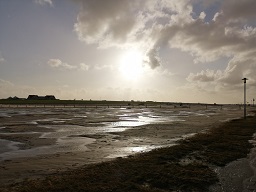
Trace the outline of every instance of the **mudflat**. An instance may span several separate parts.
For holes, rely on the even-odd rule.
[[[108,110],[96,112],[103,117],[96,119],[91,117],[86,119],[89,115],[88,111],[72,111],[72,114],[61,111],[48,111],[43,114],[39,113],[9,116],[1,116],[0,137],[3,140],[13,141],[14,150],[1,153],[1,186],[4,186],[29,179],[43,178],[52,174],[58,178],[58,174],[69,173],[84,169],[84,165],[93,164],[89,167],[100,166],[100,162],[110,161],[110,163],[105,163],[103,166],[114,163],[110,160],[116,159],[114,162],[119,161],[131,161],[142,152],[150,152],[140,154],[150,154],[154,151],[162,150],[163,147],[167,149],[177,146],[177,142],[198,133],[204,134],[232,119],[242,117],[243,111],[236,106],[219,109],[219,108],[206,109],[201,107],[183,109],[179,108],[171,109],[149,109],[145,110],[139,109],[126,109],[120,114],[115,110],[116,115],[102,115],[107,113],[110,114]],[[150,114],[150,123],[137,119],[134,117],[148,118],[148,115],[141,116],[137,114]],[[108,129],[108,131],[94,131],[101,128]],[[212,184],[217,181],[212,172],[214,178],[210,183]],[[138,154],[131,159],[132,154]],[[222,169],[217,169],[220,175]],[[133,117],[136,121],[132,121],[130,117]],[[173,117],[168,119],[164,119],[169,116]],[[97,173],[101,174],[96,167]],[[223,165],[216,165],[221,166],[226,165],[226,161]],[[251,119],[249,123],[254,123]],[[137,122],[136,127],[133,123]],[[139,165],[142,166],[142,160]],[[130,118],[120,118],[121,117],[128,117]],[[147,181],[145,185],[147,188]]]

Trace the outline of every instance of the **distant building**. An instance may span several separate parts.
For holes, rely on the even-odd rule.
[[[7,100],[25,100],[25,98],[20,98],[16,96],[12,97],[8,97]]]
[[[39,100],[39,96],[37,95],[29,95],[27,99],[28,100]]]
[[[36,95],[29,95],[27,99],[28,100],[56,100],[55,96],[53,95],[40,96]]]
[[[56,100],[55,96],[53,95],[46,95],[45,98],[47,100]]]

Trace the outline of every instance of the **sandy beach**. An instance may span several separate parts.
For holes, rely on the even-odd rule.
[[[86,164],[99,163],[97,162],[109,161],[115,158],[128,156],[136,153],[149,151],[156,148],[174,145],[177,140],[194,135],[195,133],[204,132],[223,123],[232,119],[241,118],[244,111],[237,106],[215,106],[207,107],[198,105],[189,108],[133,109],[92,109],[88,111],[88,109],[18,109],[0,108],[1,113],[0,122],[0,140],[2,148],[0,150],[0,169],[1,173],[0,182],[1,186],[33,178],[38,178],[79,167]],[[255,152],[252,152],[248,158],[237,162],[226,169],[234,170],[234,166],[240,174],[239,167],[243,166],[243,170],[247,170],[242,177],[249,178],[253,176],[252,162],[255,157]],[[226,178],[224,173],[232,173],[221,169],[217,170],[222,178]],[[241,182],[248,186],[252,184],[252,180],[246,180],[240,179]],[[220,191],[219,187],[213,187],[212,191]],[[223,184],[224,187],[229,188]]]

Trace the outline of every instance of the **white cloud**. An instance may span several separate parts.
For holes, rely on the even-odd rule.
[[[43,5],[47,5],[47,4],[51,6],[53,6],[53,4],[52,0],[36,0],[34,1],[36,4]]]
[[[84,71],[88,71],[90,67],[89,65],[82,63],[80,63],[80,69]]]
[[[58,67],[62,65],[62,61],[58,59],[50,59],[47,63],[52,67]]]
[[[208,98],[215,98],[213,99],[219,98],[217,102],[221,102],[225,101],[230,103],[242,101],[243,99],[242,92],[243,94],[243,83],[242,78],[248,78],[247,85],[247,93],[248,99],[255,97],[256,81],[255,75],[256,73],[256,59],[252,56],[248,55],[240,57],[238,56],[231,59],[226,69],[222,71],[218,70],[204,70],[199,73],[194,74],[192,73],[187,77],[188,83],[185,89],[190,90],[194,90],[199,96],[203,91],[207,95],[208,93]]]
[[[201,12],[199,16],[200,19],[204,20],[206,16],[205,12]]]
[[[225,84],[226,85],[234,85],[241,84],[242,80],[241,79],[245,77],[249,79],[248,84],[254,86],[256,86],[256,76],[255,78],[256,70],[256,59],[253,55],[253,57],[250,57],[248,54],[247,56],[241,57],[235,57],[229,62],[228,66],[225,70],[222,77],[218,80],[221,82]]]
[[[161,71],[161,75],[168,77],[171,77],[175,75],[175,74],[166,69],[165,69]]]
[[[207,69],[208,70],[203,70],[199,73],[196,74],[190,73],[188,77],[187,76],[187,80],[191,82],[195,81],[200,82],[209,82],[218,80],[222,74],[222,72],[218,70],[218,71],[211,70]]]
[[[75,69],[78,67],[76,66],[70,65],[61,61],[60,59],[50,59],[47,63],[48,65],[54,68],[60,68],[71,69]]]
[[[112,70],[113,69],[113,65],[95,65],[94,69],[95,68],[97,70],[101,70],[108,69]]]
[[[90,66],[84,63],[80,63],[80,69],[82,69],[84,71],[88,71],[90,67]]]
[[[241,79],[245,77],[249,79],[248,84],[255,86],[256,80],[255,76],[256,72],[256,58],[247,54],[247,56],[240,57],[238,56],[230,60],[226,69],[222,71],[218,70],[209,70],[209,69],[201,71],[201,72],[196,74],[190,73],[187,79],[190,82],[197,82],[201,83],[208,82],[213,82],[217,85],[218,84],[219,86],[226,87],[231,85],[235,87],[237,85],[241,85]]]
[[[2,55],[0,51],[0,64],[4,62],[5,60]]]
[[[81,63],[77,66],[68,64],[68,63],[63,62],[59,59],[50,59],[47,63],[50,67],[55,68],[62,68],[70,70],[75,69],[79,70],[79,69],[84,71],[88,71],[90,68],[90,66],[89,65],[84,63]]]

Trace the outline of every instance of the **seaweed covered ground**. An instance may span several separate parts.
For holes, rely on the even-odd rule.
[[[139,154],[125,158],[118,158],[112,161],[96,164],[83,166],[77,169],[49,176],[43,179],[31,180],[27,180],[21,183],[13,184],[2,189],[0,191],[20,191],[24,192],[45,191],[59,192],[82,191],[95,192],[102,191],[106,192],[111,191],[121,192],[128,191],[156,192],[173,191],[207,191],[210,186],[218,182],[217,174],[214,172],[214,168],[224,166],[231,162],[241,158],[247,157],[253,145],[249,141],[253,136],[256,131],[256,116],[243,119],[234,120],[224,123],[220,126],[212,129],[207,132],[198,134],[192,137],[182,140],[176,145],[171,147],[156,149],[146,153]]]

